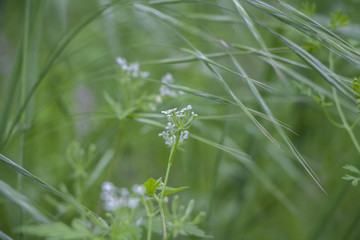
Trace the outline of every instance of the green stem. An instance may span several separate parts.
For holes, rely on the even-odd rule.
[[[160,196],[159,200],[160,216],[162,225],[163,235],[163,239],[167,239],[167,231],[165,215],[163,205],[164,204],[163,201],[164,195],[168,180],[169,174],[172,164],[176,150],[178,146],[182,130],[180,129],[177,136],[175,143],[172,147],[168,161],[168,164],[164,182],[162,190]]]
[[[337,110],[341,119],[343,126],[348,133],[355,147],[359,154],[360,154],[360,147],[359,143],[356,138],[353,132],[353,130],[351,126],[348,123],[342,110],[338,96],[336,91],[335,88],[332,88],[332,90]]]
[[[339,128],[345,129],[344,128],[344,126],[342,124],[338,123],[334,120],[332,118],[327,111],[325,106],[322,106],[322,108],[324,112],[326,117],[330,123]]]
[[[151,240],[152,232],[152,215],[149,216],[148,227],[147,236],[147,240]]]
[[[144,196],[142,194],[140,197],[145,207],[146,212],[149,219],[148,224],[147,236],[146,240],[151,240],[152,232],[152,219],[154,215],[153,211],[152,204],[153,203],[149,202],[149,206]]]

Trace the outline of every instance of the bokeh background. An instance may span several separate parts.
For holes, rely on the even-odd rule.
[[[198,117],[189,132],[202,138],[191,137],[181,151],[177,152],[168,185],[191,187],[179,194],[182,201],[196,199],[196,211],[204,210],[208,214],[200,227],[215,239],[358,239],[360,235],[360,189],[341,178],[348,172],[342,167],[348,163],[359,167],[359,153],[345,130],[335,126],[328,120],[326,113],[337,122],[341,122],[333,98],[331,85],[277,38],[260,25],[263,24],[302,47],[325,65],[329,67],[329,56],[334,55],[334,72],[345,79],[344,84],[351,88],[351,80],[358,75],[358,67],[333,53],[326,47],[245,1],[239,1],[254,21],[269,52],[302,65],[284,64],[298,75],[275,70],[263,48],[249,30],[232,1],[114,1],[41,1],[1,0],[0,5],[0,152],[52,186],[73,196],[89,209],[104,214],[99,208],[101,185],[103,181],[111,181],[121,188],[145,182],[150,177],[164,177],[169,150],[158,135],[163,129],[142,119],[166,123],[159,113],[163,110],[175,107],[181,108],[191,104]],[[333,13],[340,11],[349,18],[349,23],[331,30],[355,48],[359,45],[359,1],[313,1],[306,6],[303,1],[289,1],[294,8],[306,13],[325,27],[330,27]],[[20,176],[5,164],[0,164],[0,180],[17,189],[35,205],[53,219],[69,223],[77,216],[75,209],[37,184]],[[285,124],[284,132],[318,177],[322,190],[297,160],[264,110],[231,60],[232,55],[249,77],[263,84],[257,88],[276,119]],[[0,202],[0,230],[15,239],[19,223],[28,224],[37,222],[26,213],[20,221],[19,204],[7,198],[3,187]],[[274,138],[278,145],[267,138],[234,100],[221,82],[196,54],[196,49],[221,66],[212,65],[236,96]],[[121,81],[122,73],[116,57],[121,57],[132,63],[139,62],[141,71],[149,71],[150,77],[136,85],[126,86]],[[174,82],[185,94],[174,97],[164,96],[158,101],[161,78],[167,73],[173,74]],[[340,99],[346,117],[351,125],[359,116],[355,100],[350,100],[340,93]],[[74,146],[83,148],[86,156],[80,168],[73,167],[71,151]],[[106,166],[90,187],[85,188],[88,178],[104,157],[109,157]],[[313,98],[322,93],[331,104],[324,109]],[[317,86],[311,87],[298,80],[295,76],[303,77]],[[273,2],[268,3],[290,15],[290,11]],[[87,155],[92,144],[97,147],[92,158]],[[136,106],[130,114],[120,115],[131,106]],[[358,126],[352,131],[358,140]],[[311,14],[311,3],[316,5],[315,11]],[[84,186],[81,192],[76,186]]]

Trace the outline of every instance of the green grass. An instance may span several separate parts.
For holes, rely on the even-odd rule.
[[[25,0],[0,2],[0,239],[43,239],[47,236],[57,239],[92,239],[97,230],[111,224],[100,197],[102,182],[110,181],[120,188],[144,183],[149,178],[164,178],[170,150],[158,135],[165,126],[166,118],[159,112],[175,107],[180,109],[190,104],[199,116],[192,124],[188,140],[175,155],[166,185],[190,187],[179,192],[179,211],[195,198],[194,212],[188,217],[174,219],[194,236],[179,236],[168,226],[171,239],[206,239],[190,222],[202,211],[208,213],[198,226],[215,239],[356,239],[359,234],[359,188],[341,178],[350,172],[342,167],[349,164],[359,168],[359,92],[356,80],[360,64],[358,15],[353,12],[359,4],[354,1],[346,1],[324,7],[320,1],[314,13],[300,1],[293,2],[245,0],[217,1],[45,1]],[[145,215],[141,233],[125,224],[111,230],[113,234],[129,239],[159,239],[160,233],[157,216],[148,218],[151,214],[151,205],[146,205],[150,210],[138,213]],[[115,61],[118,56],[126,59],[128,64],[138,62],[142,72],[150,72],[149,78],[130,78]],[[160,87],[176,93],[176,97],[164,97],[158,102]],[[172,73],[175,82],[160,82],[165,73]],[[146,231],[150,220],[154,233]],[[169,215],[178,213],[169,205]],[[126,231],[133,231],[133,236],[127,235]],[[135,217],[122,212],[129,219]],[[111,239],[107,234],[100,239]],[[143,203],[152,204],[146,198]]]

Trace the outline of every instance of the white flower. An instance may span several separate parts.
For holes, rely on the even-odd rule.
[[[141,74],[140,74],[143,79],[145,79],[149,77],[150,75],[150,73],[148,72],[141,72]]]
[[[160,87],[159,91],[161,96],[165,96],[176,97],[178,95],[177,92],[170,89],[166,86],[164,86],[164,85]]]
[[[141,218],[137,219],[135,224],[137,225],[135,226],[140,226],[142,222],[143,218],[144,217],[139,217]]]
[[[161,82],[166,85],[162,85],[159,90],[161,96],[165,96],[176,97],[179,95],[183,95],[185,93],[182,91],[178,91],[172,90],[165,84],[170,84],[174,83],[174,79],[172,75],[173,74],[167,73],[161,78]]]
[[[129,195],[129,190],[126,188],[121,188],[119,191],[121,196],[125,197]]]
[[[148,72],[141,72],[140,70],[140,66],[138,62],[128,64],[125,58],[118,57],[117,56],[116,61],[120,66],[122,70],[128,74],[128,76],[130,76],[133,78],[138,78],[139,76],[144,79],[148,78],[150,75],[150,73]]]
[[[132,186],[132,190],[135,194],[140,195],[144,195],[146,191],[146,188],[142,185],[136,184]]]
[[[137,78],[139,76],[139,72],[140,68],[139,67],[139,63],[133,63],[129,65],[128,70],[129,73],[133,73],[130,75],[135,78]]]
[[[193,106],[189,105],[187,107],[182,109],[179,111],[175,108],[167,110],[160,112],[167,116],[169,122],[168,122],[166,128],[165,126],[165,131],[162,132],[158,135],[161,137],[165,140],[165,144],[169,146],[175,146],[177,139],[180,145],[181,144],[188,138],[189,134],[189,133],[186,129],[190,127],[190,124],[198,115],[193,112],[189,113]],[[179,131],[180,132],[180,136],[178,136]]]
[[[139,198],[134,197],[130,197],[128,200],[128,208],[129,206],[132,210],[133,209],[137,207],[140,200]]]
[[[127,68],[127,63],[126,59],[119,57],[117,57],[116,60],[117,63],[121,66],[122,70],[126,70]]]
[[[115,187],[113,183],[109,182],[104,182],[102,185],[102,191],[106,192],[110,192],[110,191],[114,190]]]
[[[164,75],[161,80],[162,83],[169,84],[173,83],[174,81],[172,74],[168,73]]]

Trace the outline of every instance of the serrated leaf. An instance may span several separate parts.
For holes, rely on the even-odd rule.
[[[164,196],[167,195],[175,193],[183,190],[189,188],[188,186],[182,186],[184,187],[174,188],[170,187],[166,187],[165,191],[164,192]]]
[[[350,171],[355,173],[360,174],[360,170],[354,166],[353,165],[345,164],[347,165],[343,166],[343,168]]]
[[[146,190],[146,194],[153,196],[154,196],[158,186],[161,184],[161,178],[160,178],[157,180],[153,178],[148,179],[143,185],[144,187],[145,185]]]

